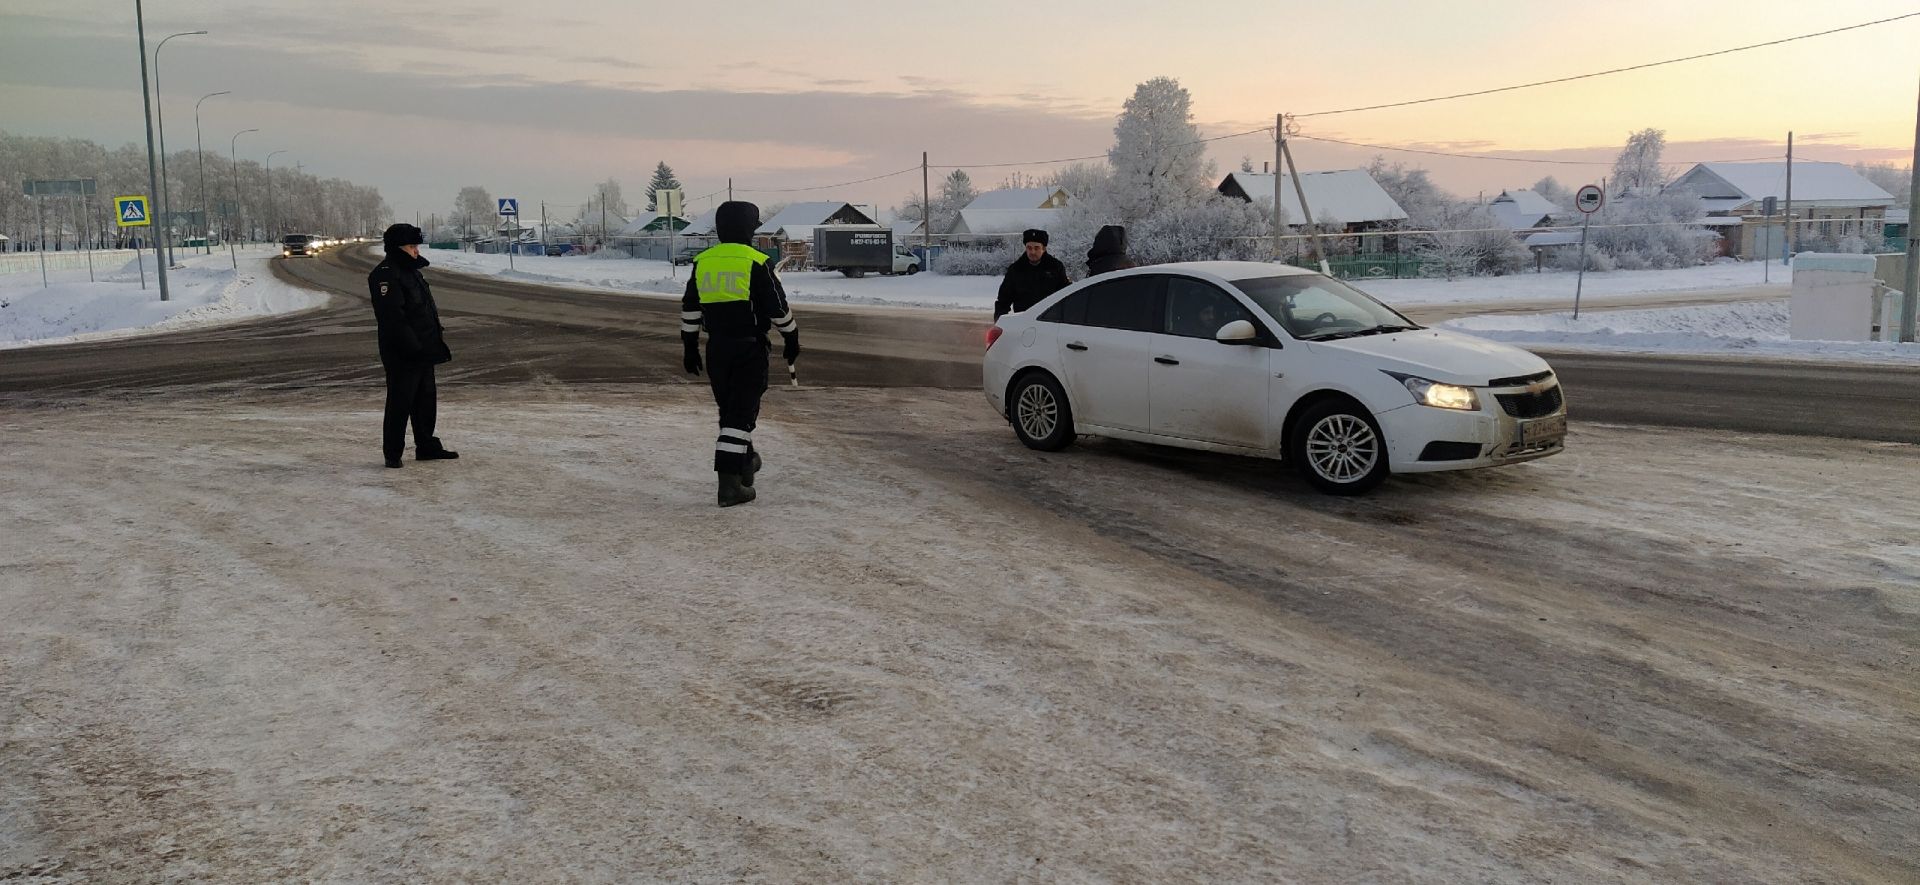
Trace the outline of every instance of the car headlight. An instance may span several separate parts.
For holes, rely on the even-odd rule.
[[[1477,392],[1473,388],[1443,383],[1419,377],[1388,372],[1389,375],[1402,382],[1417,404],[1438,408],[1468,411],[1477,411],[1479,407]]]

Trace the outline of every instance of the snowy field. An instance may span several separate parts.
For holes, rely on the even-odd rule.
[[[509,272],[507,256],[430,249],[427,256],[443,269],[603,291],[678,295],[684,290],[688,269],[681,267],[675,280],[666,262],[575,257],[515,256],[515,270]],[[999,277],[923,275],[848,279],[838,273],[782,273],[781,278],[795,302],[859,304],[990,311],[997,292]],[[1456,280],[1395,280],[1363,281],[1356,284],[1390,304],[1403,305],[1555,300],[1573,301],[1575,274],[1551,272]],[[1760,265],[1731,262],[1684,269],[1661,271],[1621,271],[1587,275],[1583,296],[1601,299],[1655,293],[1721,290],[1762,286],[1763,269]],[[1788,272],[1775,265],[1772,284],[1783,298],[1787,294]]]
[[[1480,337],[1519,345],[1564,350],[1661,353],[1718,354],[1865,363],[1920,364],[1920,344],[1795,341],[1789,338],[1790,309],[1784,300],[1633,310],[1585,310],[1577,321],[1570,313],[1502,314],[1470,317],[1446,322],[1440,325]]]
[[[1325,882],[1701,882],[1914,881],[1920,856],[1912,655],[1920,616],[1920,479],[1914,446],[1576,425],[1567,454],[1510,469],[1393,480],[1367,500],[1326,499],[1264,462],[1105,442],[1044,456],[1023,449],[971,392],[775,389],[757,438],[768,459],[758,503],[724,512],[712,506],[712,406],[703,384],[514,391],[443,387],[440,431],[462,460],[380,468],[377,382],[363,389],[20,410],[0,415],[14,485],[0,499],[0,742],[0,878],[26,881]]]
[[[267,262],[279,251],[272,247],[255,247],[240,253],[240,267],[237,273],[227,252],[188,256],[184,249],[177,253],[185,267],[169,272],[171,300],[161,303],[152,254],[145,254],[145,288],[140,287],[141,271],[131,259],[122,266],[98,267],[91,282],[85,269],[50,272],[50,286],[43,288],[39,272],[0,275],[0,348],[84,341],[213,324],[322,306],[329,296],[285,283],[273,276]]]

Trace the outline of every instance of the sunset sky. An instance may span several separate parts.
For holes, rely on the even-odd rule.
[[[155,0],[146,4],[149,46],[172,31],[211,30],[167,45],[163,70],[170,149],[191,149],[193,101],[206,92],[234,90],[203,107],[208,150],[246,127],[264,130],[241,140],[243,158],[283,148],[309,172],[380,186],[399,216],[446,211],[464,183],[570,215],[599,179],[614,175],[637,197],[656,161],[667,160],[695,198],[735,180],[744,195],[764,203],[831,198],[894,205],[919,186],[919,173],[805,194],[752,191],[837,183],[917,166],[924,149],[936,165],[965,165],[984,188],[1015,170],[979,166],[1098,154],[1111,145],[1113,118],[1138,81],[1167,74],[1191,89],[1201,133],[1214,136],[1271,124],[1275,111],[1301,114],[1507,85],[1703,52],[1920,11],[1920,5],[1867,0],[1556,3],[1461,0],[1457,2],[1086,2],[925,4],[572,2],[545,6],[478,0],[455,4],[285,3]],[[1605,78],[1400,109],[1301,118],[1301,134],[1373,144],[1601,163],[1556,166],[1386,153],[1389,158],[1429,168],[1442,186],[1465,195],[1527,185],[1549,173],[1570,184],[1598,178],[1630,130],[1665,128],[1670,163],[1778,155],[1790,129],[1807,159],[1909,161],[1920,59],[1920,17],[1852,32]],[[143,137],[132,2],[8,1],[0,19],[0,129],[22,134],[78,136],[117,145]],[[1303,141],[1294,152],[1305,170],[1353,168],[1380,151]],[[1272,158],[1271,140],[1257,134],[1214,144],[1221,170]]]

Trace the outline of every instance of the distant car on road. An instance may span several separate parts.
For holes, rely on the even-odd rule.
[[[316,254],[322,249],[324,244],[319,237],[308,234],[291,234],[283,237],[282,241],[283,251],[283,257],[304,256]]]
[[[681,247],[672,257],[672,264],[677,266],[682,265],[690,265],[694,263],[694,259],[708,247],[695,245]]]
[[[1196,262],[1151,266],[1098,276],[1062,290],[1026,312],[1003,316],[989,332],[984,367],[985,394],[1026,446],[1047,452],[1067,447],[1081,434],[1286,460],[1324,493],[1348,495],[1365,493],[1391,473],[1431,472],[1513,464],[1562,452],[1568,425],[1559,381],[1546,361],[1522,349],[1420,326],[1353,286],[1308,270],[1253,262]]]

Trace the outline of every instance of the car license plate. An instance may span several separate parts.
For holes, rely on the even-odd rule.
[[[1520,426],[1520,442],[1524,445],[1531,445],[1565,438],[1567,431],[1567,418],[1563,415],[1547,418],[1522,422]]]

